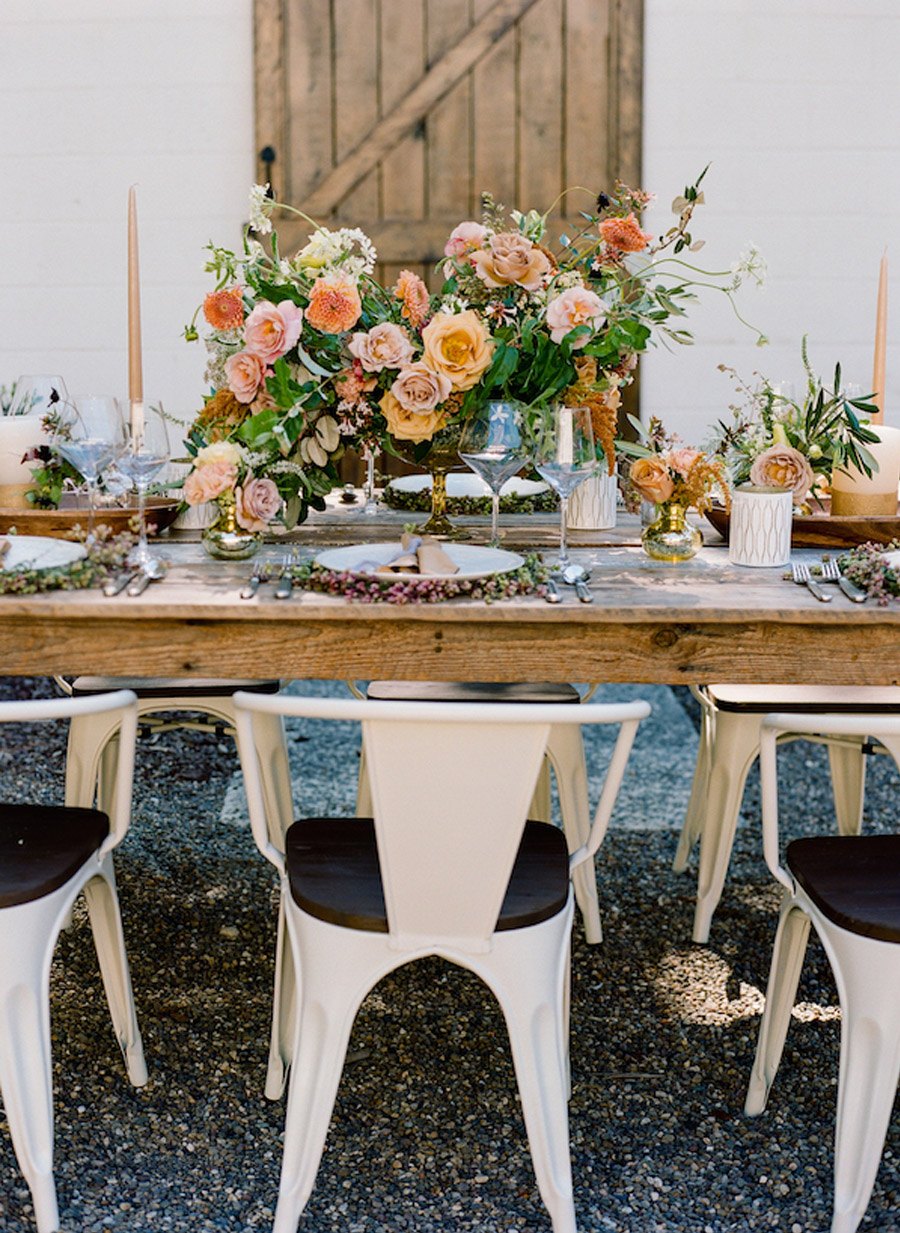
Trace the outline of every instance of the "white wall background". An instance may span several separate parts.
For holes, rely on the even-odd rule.
[[[197,409],[203,389],[203,351],[180,340],[181,328],[209,286],[202,268],[205,242],[237,243],[255,167],[252,136],[252,0],[2,0],[0,30],[0,384],[22,373],[61,372],[71,392],[125,391],[127,381],[125,301],[127,186],[137,182],[142,266],[145,393],[186,419]],[[878,263],[886,243],[900,275],[900,0],[646,0],[645,187],[660,194],[651,229],[665,227],[669,200],[711,160],[694,234],[709,241],[698,257],[712,268],[727,268],[752,240],[769,259],[766,291],[742,295],[741,308],[772,340],[760,351],[720,297],[709,296],[690,316],[696,346],[652,353],[643,364],[643,413],[658,413],[687,438],[699,438],[726,406],[732,393],[718,363],[800,382],[800,336],[808,331],[814,363],[825,373],[840,358],[847,378],[869,387]],[[900,424],[900,345],[888,351],[888,419]],[[900,324],[900,287],[896,273],[891,284],[895,323]]]

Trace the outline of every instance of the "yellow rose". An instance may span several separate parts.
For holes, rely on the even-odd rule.
[[[437,313],[421,333],[425,346],[422,361],[433,371],[447,376],[455,390],[468,390],[475,385],[490,365],[495,345],[484,324],[473,310],[469,309],[455,314]]]
[[[433,435],[443,427],[447,417],[446,412],[440,408],[427,411],[420,411],[405,409],[389,389],[384,394],[380,402],[380,408],[387,422],[389,432],[395,439],[411,441],[416,443],[431,439]]]

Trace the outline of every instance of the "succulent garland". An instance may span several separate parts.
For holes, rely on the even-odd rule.
[[[531,496],[519,495],[501,496],[500,513],[520,514],[554,513],[558,511],[558,497],[551,489]],[[384,489],[382,500],[389,508],[410,512],[431,512],[431,487],[418,492],[403,491],[389,484]],[[492,499],[488,496],[447,496],[447,512],[449,516],[490,516]]]
[[[385,603],[401,605],[411,603],[436,603],[451,599],[477,599],[488,603],[517,596],[544,593],[548,571],[537,554],[530,554],[519,569],[508,573],[490,575],[484,578],[439,578],[413,575],[371,576],[326,569],[313,562],[304,563],[294,568],[292,574],[295,586],[300,589],[329,594],[362,603]]]
[[[866,543],[853,548],[839,558],[838,563],[841,572],[852,582],[863,590],[881,606],[887,606],[892,599],[900,599],[900,568],[890,565],[884,554],[900,550],[900,538],[896,538],[887,544]]]

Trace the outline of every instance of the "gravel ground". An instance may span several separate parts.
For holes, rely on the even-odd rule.
[[[571,1134],[579,1227],[587,1233],[726,1233],[774,1229],[800,1233],[826,1230],[830,1221],[832,1145],[839,1025],[830,970],[816,942],[810,948],[785,1057],[766,1116],[749,1121],[741,1112],[768,966],[778,896],[759,854],[756,778],[748,786],[729,882],[707,948],[690,944],[694,875],[675,876],[670,867],[695,748],[692,707],[685,691],[646,689],[677,739],[644,741],[635,761],[627,818],[612,829],[597,863],[606,941],[595,949],[583,945],[576,923],[574,955]],[[129,1086],[114,1043],[84,911],[60,940],[52,974],[57,1177],[63,1230],[197,1233],[269,1229],[277,1187],[284,1105],[263,1098],[276,902],[271,868],[257,855],[235,802],[233,745],[211,735],[179,732],[141,741],[132,831],[118,855],[121,902],[151,1082],[141,1091]],[[368,996],[358,1019],[316,1188],[300,1232],[537,1233],[550,1227],[533,1179],[502,1019],[486,992],[469,974],[432,959],[396,972]],[[56,725],[43,729],[40,741],[9,729],[0,750],[0,793],[53,800],[64,769],[64,731]],[[786,815],[794,835],[833,827],[824,752],[798,744],[784,751]],[[900,1233],[900,1118],[895,1117],[864,1229]],[[33,1230],[29,1197],[0,1123],[0,1231]],[[866,805],[870,828],[888,828],[899,779],[885,759],[873,759]],[[336,795],[352,799],[356,751],[351,734],[329,754],[345,767]],[[292,753],[314,762],[324,747],[311,730],[293,730]],[[49,692],[45,681],[2,680],[3,698]],[[313,808],[327,779],[305,784],[304,808]]]

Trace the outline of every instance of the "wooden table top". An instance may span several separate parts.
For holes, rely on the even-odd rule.
[[[900,606],[853,605],[833,586],[833,602],[822,605],[807,590],[784,580],[781,570],[732,567],[716,532],[704,530],[709,542],[693,561],[674,565],[653,562],[640,550],[638,519],[626,516],[612,532],[573,533],[573,559],[592,570],[593,605],[579,603],[570,587],[556,607],[535,596],[489,603],[473,600],[411,605],[361,604],[297,589],[289,600],[276,600],[267,586],[250,602],[238,597],[253,565],[213,562],[190,535],[161,540],[158,548],[171,560],[170,574],[139,597],[107,598],[95,590],[23,597],[0,596],[0,672],[11,675],[96,673],[106,675],[368,679],[619,681],[669,683],[724,681],[766,683],[900,684]],[[367,520],[355,510],[332,509],[289,537],[304,560],[326,545],[396,539],[403,524],[422,520],[418,516],[392,513]],[[505,518],[505,547],[551,551],[558,532],[553,517]],[[459,518],[457,522],[484,539],[484,520]],[[271,543],[263,549],[264,560],[280,561],[284,547]],[[809,550],[795,555],[811,561],[817,556]]]

